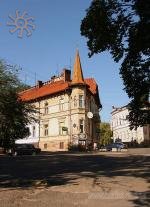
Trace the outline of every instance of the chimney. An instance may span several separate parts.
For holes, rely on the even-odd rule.
[[[69,81],[71,81],[71,71],[65,68],[63,70],[63,74],[64,82]]]
[[[51,81],[54,81],[57,77],[54,75],[51,77]]]
[[[37,82],[37,86],[38,88],[42,87],[43,83],[41,80],[38,80]]]

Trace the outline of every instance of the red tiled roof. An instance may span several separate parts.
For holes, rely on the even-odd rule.
[[[21,92],[19,95],[20,95],[21,100],[26,101],[32,101],[38,98],[42,98],[42,97],[58,93],[59,92],[63,91],[70,88],[70,86],[69,82],[64,82],[62,79],[61,81],[53,82],[45,84],[40,87],[37,87],[37,86]],[[97,95],[97,85],[94,79],[92,78],[87,78],[86,80],[85,78],[85,82],[89,87],[89,89],[93,95]]]
[[[94,78],[87,78],[86,80],[85,78],[85,83],[89,86],[89,90],[91,91],[94,96],[97,103],[100,109],[102,107],[99,96],[98,87],[96,82]]]
[[[56,81],[58,82],[49,83],[42,86],[40,88],[36,87],[26,90],[20,93],[20,98],[24,101],[31,101],[36,99],[39,98],[50,95],[63,91],[69,88],[69,84],[68,82],[60,81]]]
[[[85,82],[89,87],[89,89],[92,93],[94,96],[97,92],[97,85],[95,80],[93,79],[95,78],[87,78],[86,80],[85,78]]]

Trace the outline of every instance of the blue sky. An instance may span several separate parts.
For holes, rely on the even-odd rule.
[[[65,67],[72,68],[73,66],[76,49],[77,47],[79,50],[84,77],[91,77],[95,78],[99,87],[100,98],[103,106],[101,113],[102,121],[110,121],[110,114],[113,105],[116,106],[122,106],[128,103],[128,98],[126,94],[123,90],[123,86],[122,81],[119,75],[119,65],[114,62],[110,54],[107,52],[95,55],[91,58],[88,57],[88,49],[86,45],[86,39],[80,35],[80,25],[81,21],[86,14],[85,10],[89,7],[91,0],[0,0],[0,54],[0,58],[5,59],[8,63],[19,65],[22,69],[20,76],[24,82],[34,85],[35,79],[39,79],[45,81],[49,79],[52,75],[57,74]],[[28,14],[28,18],[30,16],[34,17],[34,23],[36,27],[31,36],[27,37],[25,31],[22,38],[18,38],[17,32],[12,34],[8,31],[14,27],[7,26],[7,22],[12,22],[8,15],[15,17],[15,10],[19,10],[21,15],[25,10]]]

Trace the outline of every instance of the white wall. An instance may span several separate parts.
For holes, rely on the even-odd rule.
[[[120,108],[119,108],[113,111],[112,114],[111,127],[113,132],[113,136],[114,142],[116,138],[118,138],[122,139],[122,142],[130,142],[135,140],[139,143],[140,143],[145,140],[144,139],[143,127],[138,127],[137,130],[133,129],[134,130],[130,130],[129,125],[129,121],[128,123],[127,117],[129,113],[128,109],[126,107]]]
[[[23,138],[25,139],[20,139],[16,140],[15,144],[16,142],[16,144],[31,143],[35,143],[39,142],[39,124],[34,122],[32,122],[32,123],[27,125],[28,128],[29,126],[29,130],[30,134],[29,137]],[[35,126],[35,134],[33,137],[33,126]]]

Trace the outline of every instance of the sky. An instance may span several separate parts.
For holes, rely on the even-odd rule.
[[[122,79],[120,78],[119,71],[120,64],[115,63],[109,53],[107,52],[95,55],[90,58],[88,56],[88,50],[85,37],[81,36],[80,31],[80,27],[81,21],[86,14],[86,9],[90,6],[91,0],[0,0],[0,58],[5,60],[8,64],[17,65],[21,68],[20,72],[20,77],[25,84],[35,85],[36,80],[40,80],[47,81],[51,76],[59,74],[63,68],[73,69],[74,60],[77,47],[79,50],[80,56],[84,77],[85,78],[91,77],[95,79],[98,85],[100,99],[103,107],[100,113],[102,122],[109,122],[111,117],[112,106],[120,107],[127,104],[129,100],[124,90]],[[35,19],[26,21],[35,25],[34,31],[30,25],[26,27],[31,30],[31,35],[27,37],[25,29],[21,35],[21,39],[18,35],[20,30],[12,33],[9,31],[17,27],[8,25],[11,23],[15,23],[16,17],[16,10],[18,10],[20,17],[26,10],[27,14],[23,18],[27,20],[30,16]],[[25,23],[20,20],[18,23],[21,25]],[[10,18],[10,16],[14,18],[14,20]]]

